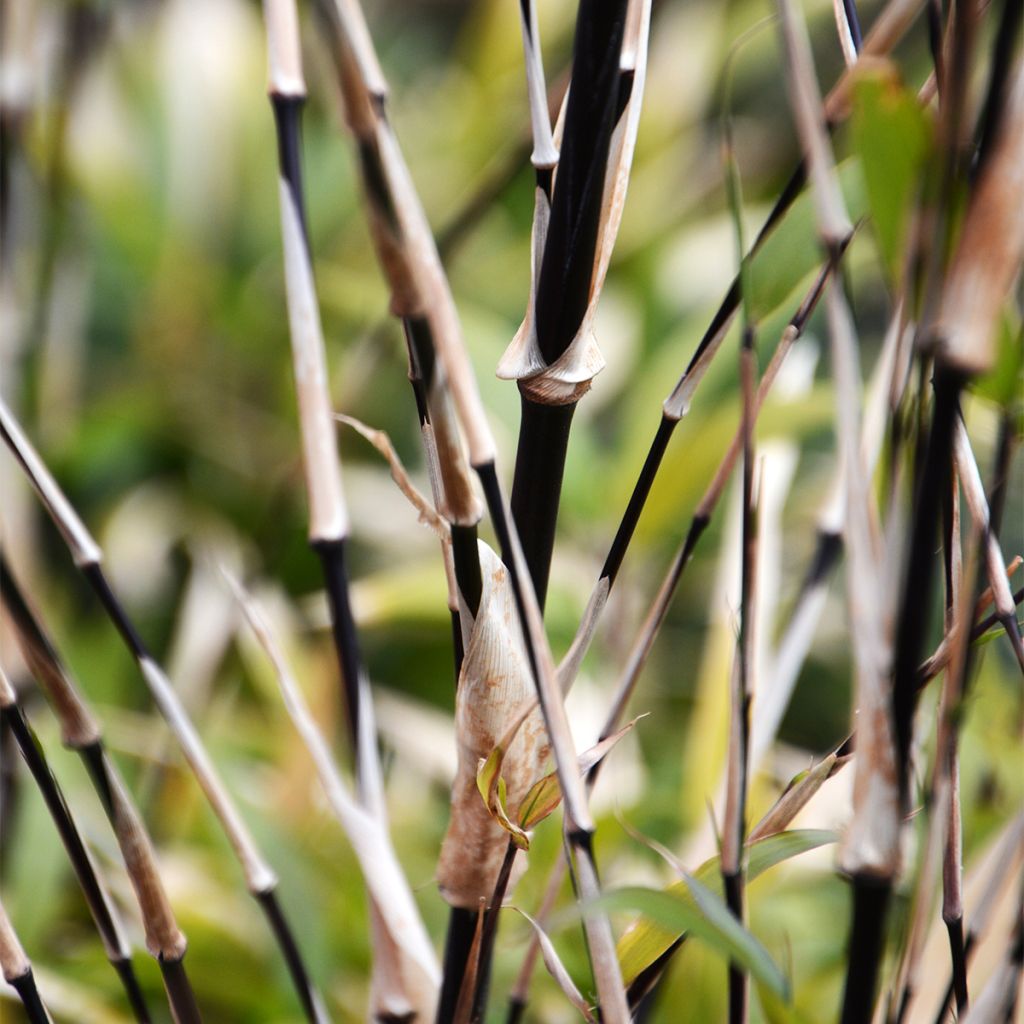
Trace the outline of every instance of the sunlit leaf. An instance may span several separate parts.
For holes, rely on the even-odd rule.
[[[561,801],[561,791],[556,772],[551,772],[533,785],[521,802],[518,815],[520,828],[529,830],[553,812]],[[579,773],[586,773],[601,761],[610,751],[633,727],[642,716],[639,716],[624,727],[587,750],[578,757]]]
[[[545,966],[549,973],[572,1004],[577,1008],[588,1022],[595,1019],[587,1002],[579,991],[558,955],[550,939],[539,923],[525,911],[515,908],[531,925],[537,937]]]
[[[930,124],[915,95],[901,84],[893,66],[881,65],[862,75],[855,88],[852,124],[852,140],[861,162],[869,207],[877,239],[890,276],[898,281],[906,247],[906,237],[912,205],[919,188],[924,161],[929,149],[931,133]]]
[[[685,933],[705,942],[747,970],[756,980],[784,998],[789,999],[788,982],[762,945],[733,915],[720,896],[693,876],[684,876],[682,881],[667,891],[636,887],[623,888],[607,892],[598,903],[608,910],[640,910],[644,915],[677,935]],[[624,970],[624,980],[628,983],[634,978]]]
[[[629,984],[659,957],[683,934],[690,930],[689,926],[666,922],[663,917],[649,914],[644,907],[644,915],[623,934],[618,945],[618,954],[625,982]],[[751,843],[746,848],[747,863],[746,876],[748,882],[781,862],[837,840],[835,832],[820,830],[797,830],[779,833]],[[721,879],[719,857],[713,857],[700,866],[692,876],[716,895],[721,895]],[[662,898],[661,905],[670,900],[687,905],[693,913],[694,903],[685,882],[679,881],[659,893],[649,890],[654,895]]]

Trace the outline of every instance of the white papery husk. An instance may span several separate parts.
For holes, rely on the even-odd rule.
[[[480,760],[489,756],[526,704],[536,696],[507,569],[491,548],[481,541],[479,547],[483,587],[478,612],[470,631],[456,697],[455,719],[458,767],[452,790],[450,823],[442,846],[437,875],[442,897],[451,905],[476,910],[480,899],[491,899],[510,836],[487,811],[476,780]],[[508,748],[501,771],[507,788],[506,807],[514,821],[520,800],[540,775],[551,751],[539,707],[528,715]],[[509,893],[525,868],[525,857],[519,856],[508,887]]]
[[[517,381],[522,392],[538,404],[559,405],[575,402],[590,389],[593,378],[606,366],[593,329],[596,311],[623,212],[639,122],[646,70],[651,0],[635,0],[629,12],[620,66],[624,70],[633,70],[634,79],[628,103],[611,137],[588,305],[576,334],[562,355],[550,365],[545,362],[537,340],[534,308],[538,281],[550,217],[550,201],[542,189],[537,188],[531,247],[531,286],[526,317],[498,364],[498,379]],[[563,121],[561,116],[555,130],[555,143],[560,147]],[[557,168],[552,185],[557,189]]]

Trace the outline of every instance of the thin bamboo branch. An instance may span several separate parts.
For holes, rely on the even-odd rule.
[[[401,1010],[394,1004],[401,1001],[416,1020],[428,1019],[436,999],[439,972],[431,943],[392,844],[384,821],[370,808],[350,794],[333,759],[327,742],[314,719],[271,626],[255,601],[232,577],[228,578],[249,625],[272,665],[286,708],[313,761],[319,780],[333,812],[353,846],[371,899],[371,905],[386,932],[389,943],[405,954],[392,965],[401,975],[399,991],[384,993],[387,1013],[397,1016]],[[379,959],[383,952],[378,948],[375,953]],[[382,1007],[374,1007],[375,1013],[380,1014]]]
[[[687,365],[663,403],[662,416],[602,569],[595,592],[602,587],[611,588],[619,571],[675,428],[688,410],[692,398],[725,337],[740,302],[740,278],[736,276],[697,345]],[[864,41],[857,63],[846,70],[826,98],[825,107],[829,126],[837,124],[848,115],[851,86],[860,64],[888,53],[899,41],[913,22],[924,0],[892,0],[879,15]],[[806,164],[801,162],[784,187],[746,256],[747,260],[754,254],[800,193],[806,180]]]
[[[754,686],[754,651],[755,579],[757,560],[757,518],[754,485],[754,425],[755,379],[754,330],[747,324],[741,349],[740,370],[743,405],[741,423],[742,449],[742,535],[740,623],[730,705],[729,751],[721,855],[721,870],[726,902],[734,917],[742,924],[744,917],[744,879],[743,850],[745,842],[748,776],[750,763],[750,708]],[[730,961],[728,989],[729,1024],[744,1024],[748,1011],[748,990],[745,970]]]
[[[90,857],[60,787],[47,762],[44,751],[18,702],[16,692],[4,672],[0,668],[0,715],[5,721],[39,790],[62,843],[110,963],[119,977],[135,1019],[142,1024],[148,1024],[151,1018],[131,961],[131,950],[114,907]],[[165,972],[165,982],[169,999],[182,1024],[199,1024],[201,1019],[190,987],[182,972],[180,986],[173,985]],[[172,950],[168,962],[180,964],[185,945],[183,937]]]
[[[0,967],[4,980],[16,990],[23,1004],[29,1024],[52,1024],[52,1020],[39,994],[33,973],[31,963],[27,957],[1,901],[0,904]]]
[[[680,581],[699,540],[709,524],[742,449],[742,421],[738,426],[731,443],[695,510],[683,541],[679,548],[634,642],[616,690],[614,715],[618,721],[646,662]],[[802,333],[841,255],[826,262],[796,313],[782,333],[758,386],[753,412],[756,419],[790,349]],[[597,622],[607,599],[610,579],[603,577],[591,598],[572,645],[559,669],[559,681],[564,693],[570,688],[595,632]]]
[[[983,564],[990,586],[996,616],[1005,629],[1022,672],[1024,672],[1024,646],[1017,621],[1015,604],[1004,567],[1006,563],[997,537],[991,526],[988,504],[978,467],[962,417],[958,417],[954,435],[954,462],[964,489],[964,493],[975,527],[983,533]]]
[[[963,944],[963,961],[962,969],[965,975],[971,960],[987,930],[1001,891],[1009,874],[1018,862],[1024,847],[1024,815],[1019,815],[1007,827],[996,845],[997,855],[994,859],[996,868],[990,877],[970,918],[970,922]],[[955,976],[950,981],[935,1018],[935,1024],[944,1024],[948,1019],[950,1005],[954,999],[957,983]]]
[[[899,859],[900,791],[898,784],[898,741],[887,682],[889,648],[880,545],[873,520],[869,485],[860,447],[860,373],[852,317],[840,290],[832,286],[827,295],[836,394],[837,423],[845,485],[846,543],[849,551],[848,596],[856,673],[860,756],[856,758],[854,816],[843,843],[841,858],[844,870],[854,879],[854,918],[842,1015],[843,1024],[868,1021],[875,998],[889,895]],[[825,112],[819,92],[805,25],[788,0],[779,0],[790,100],[799,136],[808,164],[819,234],[827,252],[848,237],[850,224],[839,187],[825,125]]]
[[[103,571],[101,550],[4,403],[0,399],[0,434],[25,472],[47,512],[68,545],[76,565],[88,583],[137,664],[153,700],[172,733],[241,866],[250,895],[259,903],[290,966],[296,963],[297,943],[276,897],[277,877],[258,847],[203,744],[199,734],[165,672],[147,648]],[[310,984],[298,989],[303,1006],[316,1010],[322,1003]],[[309,1017],[316,1024],[323,1018]]]
[[[63,744],[78,754],[88,773],[116,838],[139,909],[149,953],[161,964],[182,962],[186,949],[186,939],[179,927],[163,884],[151,838],[117,767],[108,755],[97,720],[73,681],[0,552],[0,596],[15,628],[23,657],[54,710],[60,723]]]

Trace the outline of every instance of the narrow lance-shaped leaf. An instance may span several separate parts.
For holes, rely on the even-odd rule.
[[[673,945],[680,936],[689,932],[692,917],[699,917],[691,891],[685,882],[679,881],[662,891],[642,890],[646,905],[640,908],[645,915],[630,926],[619,941],[618,950],[624,979],[628,985]],[[803,853],[836,841],[836,834],[824,831],[796,831],[779,833],[747,843],[747,878],[752,881],[775,865]],[[721,893],[720,859],[716,857],[708,860],[693,873],[692,878],[712,892]],[[669,922],[658,916],[662,913],[685,915],[685,920],[674,918]]]
[[[530,924],[539,942],[542,957],[546,968],[563,993],[588,1022],[593,1022],[595,1019],[588,1004],[575,985],[560,959],[550,939],[539,923],[527,913],[519,908],[515,908]]]

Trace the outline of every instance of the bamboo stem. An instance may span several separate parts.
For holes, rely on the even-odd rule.
[[[0,434],[24,470],[48,514],[63,537],[77,567],[88,583],[134,659],[153,700],[176,740],[195,778],[222,828],[243,871],[248,891],[254,899],[277,888],[277,877],[264,857],[219,775],[193,723],[165,672],[149,652],[104,573],[101,550],[4,403],[0,400]],[[319,997],[303,989],[299,996],[304,1006],[319,1005]],[[311,1018],[312,1024],[321,1024],[322,1018]]]
[[[24,658],[54,709],[60,722],[64,746],[77,752],[86,769],[116,838],[139,908],[149,952],[161,963],[182,960],[186,950],[186,939],[179,928],[161,879],[151,838],[121,776],[107,752],[95,717],[76,687],[0,552],[0,596],[15,628]],[[187,979],[182,971],[179,983],[187,987]]]
[[[96,928],[104,945],[107,957],[122,983],[129,1004],[137,1021],[147,1024],[151,1019],[131,962],[131,951],[109,897],[99,878],[58,783],[47,762],[44,751],[19,704],[13,686],[0,670],[0,715],[5,721],[40,792],[63,845]],[[172,1008],[180,1015],[181,1024],[197,1024],[201,1020],[191,989],[184,978],[180,988],[166,985]],[[184,939],[175,951],[178,961],[184,954]]]
[[[14,988],[22,1002],[29,1024],[52,1024],[52,1020],[39,994],[31,965],[2,903],[0,903],[0,967],[4,980]]]

